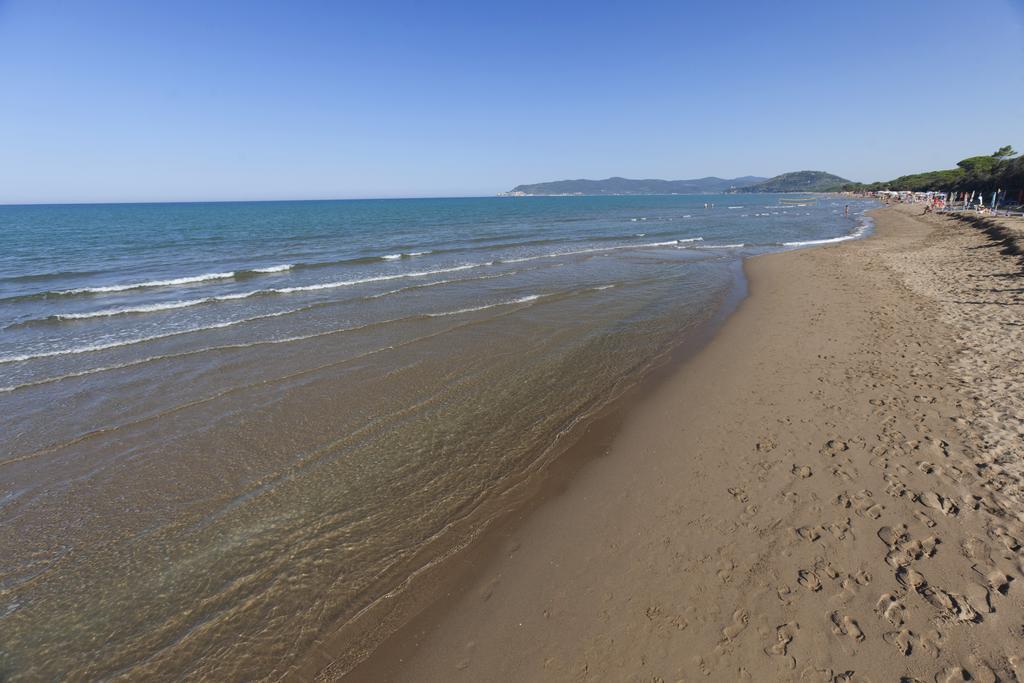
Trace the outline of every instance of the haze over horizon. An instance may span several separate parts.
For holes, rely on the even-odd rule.
[[[0,151],[0,203],[231,200],[490,195],[517,185],[570,178],[726,178],[818,169],[863,182],[951,166],[959,159],[1024,141],[1012,138],[1024,116],[1024,7],[1015,0],[981,0],[971,7],[969,24],[992,35],[981,50],[965,37],[962,5],[948,0],[891,4],[876,0],[845,7],[798,1],[781,8],[743,2],[726,7],[692,7],[649,1],[623,8],[576,3],[484,7],[465,2],[426,7],[404,2],[336,6],[330,3],[151,3],[0,0]]]

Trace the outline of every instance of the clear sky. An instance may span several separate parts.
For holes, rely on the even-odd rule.
[[[677,179],[707,176],[771,175],[790,170],[825,170],[862,182],[953,165],[960,158],[1024,142],[1024,0],[871,0],[852,2],[643,2],[499,2],[277,1],[0,0],[0,203],[487,195],[526,182],[613,175]]]

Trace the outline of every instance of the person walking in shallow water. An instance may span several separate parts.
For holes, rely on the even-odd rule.
[[[849,215],[849,205],[847,204],[844,209],[844,214],[847,218]]]

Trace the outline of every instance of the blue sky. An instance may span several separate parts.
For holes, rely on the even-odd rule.
[[[0,203],[476,195],[494,193],[520,183],[579,177],[728,177],[816,168],[864,182],[951,165],[958,159],[1009,143],[1024,147],[1024,2],[1020,0],[930,1],[800,2],[440,2],[189,2],[0,0]]]

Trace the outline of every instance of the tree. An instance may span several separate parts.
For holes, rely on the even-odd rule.
[[[992,157],[999,159],[1007,159],[1016,156],[1017,152],[1012,148],[1012,145],[1007,145],[1000,148],[992,154]]]
[[[998,159],[992,156],[976,156],[957,161],[957,166],[968,173],[975,174],[988,174],[998,163]]]

